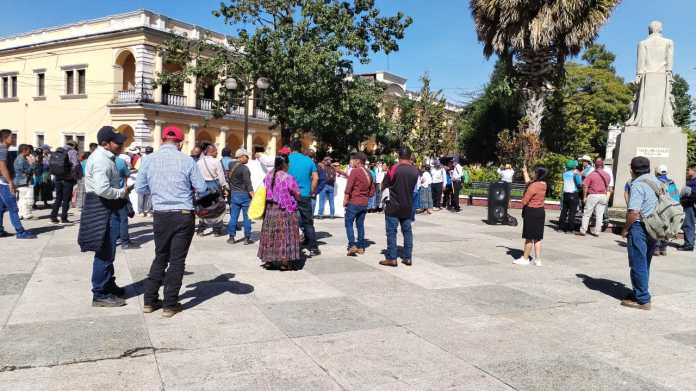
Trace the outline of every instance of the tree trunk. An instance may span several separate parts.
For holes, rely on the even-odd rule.
[[[545,93],[542,87],[532,87],[530,88],[526,88],[524,92],[525,102],[525,116],[527,120],[527,125],[525,129],[520,130],[537,135],[540,135],[542,122],[545,110]]]

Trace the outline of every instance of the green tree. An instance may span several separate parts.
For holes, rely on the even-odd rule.
[[[562,86],[553,93],[549,100],[549,108],[543,126],[542,137],[548,149],[553,152],[574,156],[592,152],[602,153],[606,146],[606,137],[609,126],[624,123],[630,113],[630,106],[633,96],[631,90],[615,72],[613,64],[614,55],[602,45],[591,45],[582,57],[589,64],[567,63],[565,67],[565,75]]]
[[[235,35],[229,39],[229,46],[214,45],[204,39],[182,43],[180,39],[167,42],[161,50],[162,56],[178,63],[183,69],[171,75],[160,75],[160,82],[204,77],[208,85],[212,83],[222,86],[222,94],[217,98],[215,115],[221,115],[226,103],[227,92],[224,88],[226,78],[236,78],[241,91],[250,92],[259,76],[267,78],[272,82],[264,94],[265,107],[283,133],[283,139],[309,131],[316,134],[320,143],[331,144],[340,135],[350,133],[357,136],[352,122],[357,116],[368,115],[357,119],[363,125],[371,118],[375,108],[362,106],[346,111],[347,102],[361,105],[374,103],[374,99],[356,99],[356,93],[369,91],[368,95],[373,96],[378,90],[378,86],[369,86],[348,80],[354,59],[368,64],[370,54],[376,52],[390,53],[399,49],[398,43],[413,20],[400,12],[393,16],[382,16],[372,0],[357,0],[350,2],[335,0],[226,0],[212,13],[236,29]]]
[[[459,147],[469,161],[474,162],[486,163],[496,160],[497,152],[498,134],[504,129],[515,129],[522,116],[522,98],[520,94],[513,86],[511,82],[511,64],[503,59],[499,59],[496,63],[489,82],[484,88],[481,94],[464,107],[456,123],[459,134]]]
[[[676,125],[685,129],[689,129],[693,123],[692,116],[696,110],[696,106],[689,93],[689,83],[681,76],[675,73],[674,77],[674,81],[672,85],[672,91],[674,98],[674,121]]]
[[[427,73],[421,76],[422,87],[415,101],[414,106],[416,118],[415,125],[406,140],[406,144],[420,157],[437,157],[442,156],[447,148],[446,142],[447,132],[447,117],[445,107],[446,101],[441,91],[435,91],[431,90],[430,85],[431,81],[430,77]]]
[[[539,136],[542,129],[542,121],[546,108],[545,101],[554,84],[558,84],[563,75],[563,66],[567,56],[578,54],[582,48],[592,42],[600,28],[606,21],[619,0],[602,0],[588,1],[584,0],[524,1],[470,0],[470,4],[477,30],[478,38],[484,45],[484,53],[487,58],[496,53],[500,57],[513,59],[516,79],[523,93],[525,106],[524,113],[527,120],[523,123],[528,127],[522,130]]]

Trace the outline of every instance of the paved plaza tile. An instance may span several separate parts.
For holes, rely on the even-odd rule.
[[[131,221],[131,235],[140,248],[116,252],[116,281],[128,290],[128,305],[121,308],[92,308],[90,287],[91,253],[81,253],[76,244],[78,224],[49,226],[44,212],[26,225],[40,231],[38,240],[0,239],[0,390],[377,390],[381,391],[466,390],[696,390],[696,254],[671,251],[667,257],[655,258],[651,275],[653,311],[638,311],[620,307],[619,300],[631,290],[624,239],[612,234],[582,238],[546,229],[542,267],[511,265],[511,261],[521,253],[521,227],[489,226],[484,223],[486,209],[467,206],[459,215],[443,211],[430,216],[418,216],[414,226],[415,243],[412,267],[385,268],[379,265],[386,244],[383,215],[369,215],[365,224],[370,245],[364,256],[346,257],[345,229],[341,219],[315,221],[323,255],[308,259],[302,270],[291,272],[265,271],[256,259],[257,245],[227,244],[225,238],[195,237],[188,257],[181,298],[185,311],[170,319],[142,312],[142,281],[146,278],[154,252],[151,219],[136,218]],[[254,222],[255,238],[261,222]]]

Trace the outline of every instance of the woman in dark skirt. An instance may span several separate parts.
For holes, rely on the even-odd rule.
[[[300,229],[297,214],[297,202],[300,196],[299,188],[294,178],[287,173],[288,162],[286,157],[278,156],[275,161],[274,170],[268,174],[264,180],[264,186],[266,190],[266,206],[259,244],[258,257],[263,263],[262,267],[269,268],[279,263],[280,270],[292,270],[294,262],[301,259]]]
[[[523,209],[523,239],[525,239],[524,252],[523,256],[512,262],[517,265],[529,265],[532,249],[534,249],[535,255],[533,261],[536,266],[542,266],[541,253],[541,245],[543,238],[545,219],[544,201],[547,189],[547,185],[544,181],[548,172],[546,168],[542,166],[537,166],[534,170],[534,181],[530,180],[526,166],[524,166],[523,171],[527,188],[522,199]]]

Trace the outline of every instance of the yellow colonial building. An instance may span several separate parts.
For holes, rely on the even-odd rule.
[[[152,87],[157,74],[173,66],[163,62],[157,48],[174,35],[192,38],[204,37],[215,42],[228,45],[224,35],[144,10],[131,12],[0,38],[0,128],[9,128],[16,134],[17,142],[39,146],[46,143],[55,148],[72,139],[77,140],[83,150],[89,142],[96,142],[96,132],[102,125],[111,125],[128,136],[128,144],[158,147],[162,128],[169,125],[179,126],[186,134],[184,150],[188,152],[195,143],[206,141],[236,149],[244,144],[244,107],[230,109],[223,118],[213,118],[211,108],[217,90],[197,91],[195,79],[185,85],[182,94],[173,94],[167,85]],[[271,129],[272,123],[266,112],[254,106],[253,99],[248,99],[249,129],[247,144],[253,151],[274,154],[280,141],[280,131]]]

